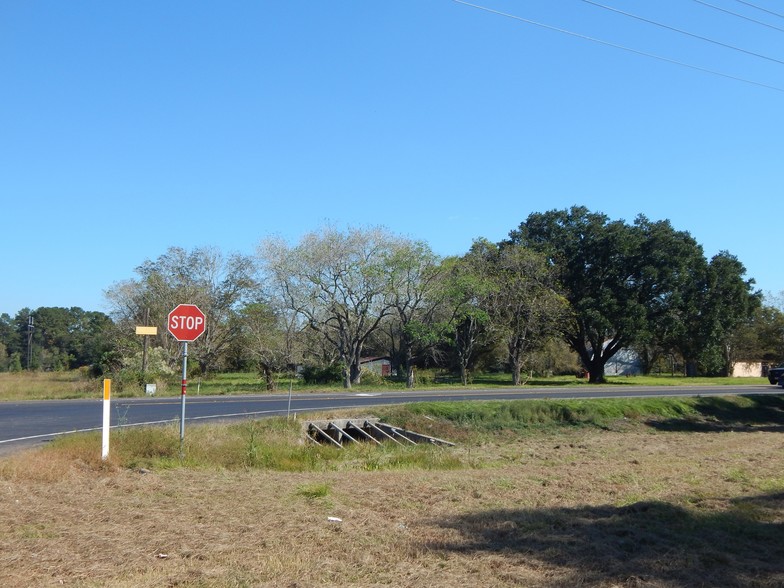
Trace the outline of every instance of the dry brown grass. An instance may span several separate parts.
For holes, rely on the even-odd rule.
[[[61,399],[93,397],[101,399],[102,389],[101,381],[89,378],[82,372],[78,370],[63,372],[0,372],[0,401],[18,401],[44,399]]]
[[[484,467],[450,471],[405,471],[290,473],[260,470],[175,469],[150,472],[133,471],[61,452],[35,451],[0,460],[0,586],[37,586],[190,587],[213,586],[546,586],[784,586],[784,436],[775,432],[658,432],[634,425],[624,433],[584,429],[535,437],[496,436],[480,445],[454,448],[466,463],[486,463]]]

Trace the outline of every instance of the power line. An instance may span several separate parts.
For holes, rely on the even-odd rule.
[[[738,2],[745,5],[752,7],[756,9],[784,19],[784,15],[770,10],[747,1],[741,0],[735,0]]]
[[[748,79],[739,77],[679,61],[658,55],[638,50],[628,47],[553,26],[489,8],[484,6],[473,4],[464,0],[452,0],[453,2],[493,14],[522,22],[585,40],[665,62],[681,66],[690,69],[768,89],[784,93],[784,88],[774,86]]]
[[[737,17],[784,33],[784,29],[768,23],[748,17],[742,14],[728,10],[719,6],[706,2],[703,0],[693,0],[693,1],[706,6],[714,9]]]
[[[753,56],[764,59],[784,65],[784,61],[771,57],[750,51],[709,38],[680,29],[627,12],[589,0],[581,0],[582,2],[613,12],[650,24],[669,30],[700,40],[708,42]]]

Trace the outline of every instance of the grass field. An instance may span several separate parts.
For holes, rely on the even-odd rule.
[[[102,381],[84,377],[80,371],[68,372],[44,372],[0,373],[0,401],[10,401],[48,399],[102,398]],[[189,381],[188,390],[189,395],[219,395],[268,394],[265,384],[256,373],[227,373],[215,375],[207,379],[196,378]],[[688,378],[680,376],[660,375],[656,376],[622,377],[608,377],[608,384],[620,386],[641,385],[675,386],[680,385],[710,385],[767,384],[767,378]],[[282,375],[278,382],[278,392],[288,392],[290,384],[294,393],[332,391],[340,391],[344,388],[338,383],[326,385],[305,385],[300,379],[291,381]],[[588,385],[586,380],[570,376],[558,376],[549,378],[530,378],[525,385],[529,387],[568,386],[581,386]],[[476,388],[511,387],[511,376],[507,374],[478,374],[473,378],[469,387]],[[421,378],[417,388],[463,388],[454,378],[430,376]],[[404,383],[374,379],[353,389],[362,391],[405,390]],[[178,396],[180,392],[180,381],[158,382],[157,396]],[[119,397],[144,396],[144,391],[141,386],[119,388],[115,385],[113,395]]]
[[[455,448],[360,445],[342,450],[302,444],[300,423],[274,419],[223,426],[191,427],[183,460],[179,458],[177,428],[129,429],[113,436],[110,460],[101,462],[99,435],[66,436],[46,448],[0,460],[0,584],[10,587],[59,585],[91,587],[322,586],[602,586],[674,587],[679,586],[784,586],[784,397],[761,397],[541,402],[438,403],[385,408],[377,414],[388,421],[456,442]]]

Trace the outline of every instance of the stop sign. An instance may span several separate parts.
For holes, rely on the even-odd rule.
[[[204,333],[206,326],[205,314],[196,305],[190,304],[181,304],[169,313],[167,326],[169,331],[178,341],[187,342],[193,341]]]

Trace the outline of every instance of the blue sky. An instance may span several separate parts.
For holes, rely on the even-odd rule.
[[[784,116],[784,18],[732,0],[709,0],[711,4],[769,24],[764,26],[690,0],[607,0],[603,4],[759,55],[755,56],[618,14],[581,0],[476,0],[485,7],[729,76],[722,77],[609,46],[447,0],[126,1],[0,1],[0,184],[3,266],[0,276],[0,311],[14,314],[24,307],[61,306],[107,311],[103,292],[170,247],[218,246],[223,252],[253,253],[261,238],[278,234],[292,241],[323,225],[385,225],[396,233],[427,241],[439,255],[463,254],[477,236],[499,241],[531,213],[579,205],[630,221],[639,213],[690,232],[711,256],[725,249],[738,256],[763,292],[784,291],[781,253]],[[784,7],[770,0],[751,3],[782,14]]]

